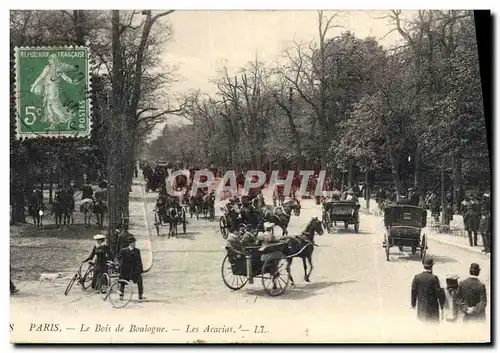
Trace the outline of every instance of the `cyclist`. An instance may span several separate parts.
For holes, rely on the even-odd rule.
[[[107,261],[112,261],[113,259],[109,246],[105,242],[106,237],[102,234],[98,234],[93,237],[93,239],[96,240],[96,244],[93,248],[91,253],[89,257],[84,260],[83,263],[87,262],[91,260],[96,257],[94,268],[94,272],[91,285],[92,289],[98,289],[97,286],[98,280],[102,275],[102,274],[107,272]]]

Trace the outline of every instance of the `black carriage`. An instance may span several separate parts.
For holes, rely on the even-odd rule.
[[[154,213],[154,224],[156,231],[158,237],[160,234],[160,227],[164,225],[169,225],[170,221],[169,217],[170,217],[167,211],[170,207],[168,206],[163,209],[155,208]],[[179,204],[177,207],[177,211],[179,216],[178,220],[178,224],[182,224],[183,234],[186,234],[186,214],[185,207]],[[169,232],[168,238],[170,238],[170,234]]]
[[[337,222],[344,222],[344,226],[346,230],[350,224],[353,224],[355,233],[359,233],[359,210],[360,206],[357,202],[353,201],[332,201],[330,200],[323,203],[323,211],[322,220],[325,227],[330,234],[334,223],[336,225]]]
[[[271,296],[278,296],[285,292],[289,283],[289,278],[286,270],[287,264],[287,258],[283,252],[287,244],[282,242],[278,242],[264,246],[247,246],[241,249],[237,249],[230,246],[226,247],[227,253],[223,260],[221,269],[223,281],[227,287],[233,290],[238,290],[244,287],[248,283],[253,284],[254,278],[261,278],[262,285],[265,291]]]
[[[414,256],[419,249],[421,261],[424,261],[428,247],[428,241],[425,234],[421,234],[422,228],[426,227],[427,219],[427,211],[419,207],[408,205],[398,205],[394,204],[385,208],[384,213],[384,224],[386,229],[384,237],[383,247],[385,248],[387,262],[390,260],[389,251],[392,246],[398,246],[402,251],[404,247],[410,247]]]

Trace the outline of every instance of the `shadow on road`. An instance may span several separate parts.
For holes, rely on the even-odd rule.
[[[326,288],[333,286],[337,286],[345,284],[358,282],[353,280],[346,280],[348,281],[330,282],[320,282],[305,284],[296,284],[293,286],[289,285],[286,291],[281,295],[276,298],[285,299],[300,300],[309,298],[314,296],[318,294],[317,291]],[[246,295],[251,296],[256,296],[260,297],[273,298],[268,295],[263,289],[257,290],[249,290],[245,292]]]
[[[431,254],[430,254],[427,256],[433,259],[435,263],[456,263],[459,262],[455,259],[450,257],[444,256],[439,256]]]
[[[348,234],[353,236],[364,235],[362,234],[367,234],[366,232],[360,231],[357,233],[356,234],[353,228],[343,229],[345,228],[336,228],[334,227],[331,232],[332,233],[327,233],[328,236],[328,234],[335,235]]]
[[[419,252],[417,250],[417,252],[414,256],[410,253],[392,253],[390,254],[390,258],[391,262],[421,262],[421,260]],[[427,254],[426,257],[429,257],[433,259],[435,263],[457,263],[457,260],[454,259],[450,257],[444,256],[436,256],[431,254]]]

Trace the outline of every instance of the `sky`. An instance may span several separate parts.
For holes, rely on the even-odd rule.
[[[267,10],[255,11],[210,11],[194,10],[192,11],[176,11],[163,19],[172,25],[173,33],[171,41],[165,45],[163,60],[165,64],[177,66],[180,80],[169,88],[169,94],[181,94],[190,90],[199,89],[203,92],[211,94],[215,93],[215,86],[209,82],[217,76],[217,70],[225,64],[231,69],[235,71],[255,59],[256,55],[259,59],[272,65],[283,50],[291,45],[294,38],[298,41],[309,41],[318,37],[318,15],[316,11],[305,10],[299,11],[286,10],[272,11]],[[331,30],[328,36],[333,37],[347,30],[354,32],[356,36],[363,38],[369,36],[376,37],[382,45],[388,47],[396,44],[401,39],[397,32],[388,33],[392,28],[388,19],[379,19],[389,12],[380,10],[374,11],[362,10],[358,11],[340,11],[334,21],[339,27]],[[415,11],[403,11],[403,17],[410,18]],[[151,138],[161,131],[163,124],[159,124]],[[331,16],[334,11],[325,11],[324,16]],[[177,123],[178,119],[171,117],[169,123]]]

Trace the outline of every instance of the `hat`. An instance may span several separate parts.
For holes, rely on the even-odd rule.
[[[470,271],[475,271],[477,272],[481,270],[479,264],[475,263],[472,263],[470,266]]]
[[[457,288],[458,286],[458,275],[452,274],[446,276],[446,284],[447,288]]]
[[[434,265],[434,260],[431,258],[426,258],[423,262],[423,264],[424,268],[431,267]]]
[[[93,238],[95,240],[102,240],[106,238],[105,235],[101,234],[96,234],[98,235],[94,235]]]
[[[129,243],[136,242],[136,238],[132,236],[131,235],[128,239],[127,237],[127,242]]]

